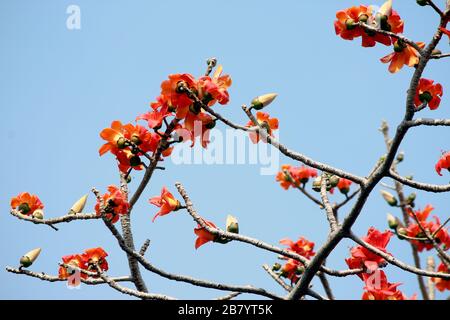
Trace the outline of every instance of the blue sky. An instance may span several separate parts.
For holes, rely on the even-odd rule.
[[[361,48],[359,41],[349,42],[335,36],[333,26],[335,11],[360,3],[356,1],[194,1],[1,1],[0,6],[0,106],[2,113],[0,128],[4,150],[1,162],[0,268],[17,264],[21,255],[36,246],[44,249],[32,270],[55,274],[61,256],[97,246],[109,251],[110,275],[125,275],[127,271],[125,256],[101,222],[75,222],[60,226],[60,231],[19,221],[9,215],[9,199],[24,190],[38,195],[44,203],[47,217],[64,215],[73,202],[95,186],[104,192],[108,185],[118,183],[115,161],[111,156],[99,157],[100,131],[116,119],[128,122],[148,110],[148,105],[159,93],[159,85],[170,73],[187,72],[198,76],[204,72],[206,59],[215,55],[233,80],[230,105],[215,108],[238,123],[248,122],[239,105],[262,93],[276,92],[280,95],[267,111],[280,119],[280,139],[284,144],[313,158],[361,175],[366,175],[384,151],[383,139],[377,129],[385,118],[393,127],[403,116],[405,95],[412,72],[409,67],[392,76],[378,59],[391,52],[389,47]],[[157,172],[132,216],[137,247],[148,237],[152,242],[147,256],[155,265],[168,271],[226,283],[261,286],[279,293],[284,293],[265,273],[260,265],[275,262],[276,256],[239,243],[209,244],[195,251],[192,219],[182,211],[150,222],[157,209],[147,203],[147,199],[158,194],[164,184],[175,193],[174,182],[182,181],[201,215],[223,225],[227,214],[238,216],[242,233],[274,243],[285,237],[305,236],[319,245],[326,239],[327,224],[324,214],[298,192],[281,190],[273,176],[260,176],[258,165],[175,165],[168,161],[165,172]],[[418,180],[442,184],[450,180],[436,176],[434,165],[442,149],[450,149],[446,128],[414,128],[401,145],[407,156],[399,169],[403,175],[413,174]],[[0,271],[0,299],[126,299],[106,286],[84,286],[79,290],[68,290],[64,283],[52,284]],[[439,20],[431,9],[417,6],[414,1],[396,1],[395,7],[405,21],[405,34],[417,41],[429,41]],[[147,273],[145,278],[151,291],[181,298],[215,298],[223,293],[169,281]],[[400,214],[380,200],[377,187],[353,230],[362,236],[370,226],[386,229],[386,212]],[[360,299],[363,284],[356,276],[330,280],[336,296],[343,299]],[[403,282],[401,289],[409,296],[418,292],[415,276],[389,266],[386,270],[390,282]],[[431,202],[441,220],[448,217],[448,196],[418,193],[417,204],[420,208]],[[448,61],[431,61],[424,75],[439,82],[446,88],[450,87]],[[344,260],[352,243],[343,241],[328,259],[328,266],[337,269],[346,268]],[[81,30],[68,30],[66,9],[71,3],[81,7]],[[412,263],[409,244],[393,238],[388,250],[403,260]],[[445,91],[443,101],[438,111],[423,110],[423,117],[449,118],[448,99]],[[91,212],[95,203],[91,194],[86,208]],[[135,173],[131,189],[135,188],[141,174]],[[448,42],[442,41],[440,48],[448,51]],[[281,163],[295,164],[281,155]],[[314,281],[315,289],[322,291],[319,283]]]

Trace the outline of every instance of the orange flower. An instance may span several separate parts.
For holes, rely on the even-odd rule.
[[[109,193],[105,193],[102,197],[102,204],[97,200],[96,207],[95,205],[95,210],[98,216],[102,215],[101,206],[104,206],[103,210],[104,210],[107,219],[114,223],[118,221],[120,215],[128,214],[129,208],[129,204],[126,199],[126,195],[117,187],[113,185],[108,187]]]
[[[161,85],[161,94],[168,106],[176,111],[176,117],[179,119],[184,119],[186,116],[189,109],[193,102],[184,92],[179,92],[179,85],[182,81],[188,88],[193,89],[196,87],[196,80],[192,75],[188,74],[170,74],[168,80],[163,81]]]
[[[441,174],[442,169],[448,169],[446,170],[450,171],[450,151],[445,153],[444,153],[435,166],[436,172],[441,176],[442,176],[442,172]]]
[[[282,266],[280,275],[288,279],[293,283],[295,283],[299,280],[299,276],[301,273],[301,269],[303,265],[299,261],[292,259],[288,259],[288,261]]]
[[[384,63],[389,63],[390,61],[389,70],[391,73],[395,73],[402,69],[403,65],[407,65],[411,67],[419,63],[419,53],[416,49],[409,45],[404,44],[399,40],[397,40],[394,45],[394,52],[380,59]],[[426,45],[422,42],[418,42],[417,44],[421,49]]]
[[[423,222],[427,220],[429,215],[434,209],[435,208],[431,205],[429,204],[422,210],[418,210],[413,213],[411,209],[412,208],[407,207],[406,209],[410,217],[413,218],[414,218],[415,215],[419,221]]]
[[[227,90],[232,85],[232,81],[229,75],[221,75],[223,67],[219,65],[213,75],[212,78],[208,76],[201,77],[198,82],[198,93],[201,100],[211,106],[218,102],[223,105],[229,103],[229,94]]]
[[[442,292],[446,290],[450,290],[450,280],[448,280],[440,278],[432,278],[432,280],[435,284],[436,288],[441,292]],[[450,273],[450,271],[445,264],[441,262],[437,270],[439,272],[446,273]]]
[[[103,271],[107,271],[109,267],[106,258],[108,255],[104,250],[103,248],[99,247],[95,248],[93,248],[85,250],[83,254],[83,259],[86,261],[87,265],[87,270],[94,272],[97,272],[97,265]]]
[[[69,265],[85,270],[87,270],[87,266],[86,262],[87,262],[82,255],[76,254],[74,255],[69,255],[62,257],[62,262],[67,265]],[[61,266],[60,266],[58,274],[60,279],[65,279],[69,278],[72,274],[70,272],[67,267]],[[87,274],[83,273],[80,273],[80,277],[83,279],[87,279],[88,278]],[[72,286],[76,286],[80,283],[70,283],[68,284]],[[76,281],[76,278],[72,280]]]
[[[378,42],[388,46],[392,44],[392,40],[391,37],[373,31],[367,30],[357,24],[359,22],[367,23],[372,26],[377,18],[378,22],[378,27],[382,30],[389,31],[397,34],[403,32],[404,24],[397,12],[394,10],[385,10],[382,15],[378,14],[375,18],[370,7],[360,5],[362,6],[356,6],[343,10],[337,12],[336,15],[337,20],[334,23],[335,31],[337,35],[346,40],[354,40],[355,38],[362,37],[362,47],[373,47]]]
[[[189,112],[186,117],[182,128],[185,129],[188,134],[189,139],[192,141],[191,147],[193,147],[195,142],[195,138],[199,136],[203,148],[207,148],[208,143],[210,142],[209,139],[210,130],[215,126],[215,122],[212,117],[208,114],[204,112],[200,112],[199,114],[195,114],[191,112]]]
[[[168,190],[166,187],[163,187],[161,192],[161,196],[156,196],[150,199],[149,202],[154,205],[160,208],[161,208],[159,212],[158,211],[154,217],[153,216],[152,222],[154,222],[157,217],[166,215],[171,212],[179,210],[181,206],[180,202],[176,199],[174,197]]]
[[[104,155],[108,151],[114,154],[116,154],[118,150],[123,149],[127,147],[124,127],[120,121],[113,121],[110,128],[106,128],[102,130],[100,134],[101,138],[107,141],[99,150],[100,156]]]
[[[296,253],[308,259],[315,255],[315,252],[313,251],[314,247],[314,242],[311,242],[306,239],[307,238],[301,237],[295,242],[287,238],[280,240],[280,244],[282,244],[288,246],[288,250]]]
[[[197,249],[201,246],[209,242],[214,241],[216,240],[216,236],[209,232],[204,228],[199,225],[194,229],[194,233],[198,236],[195,242],[195,249]],[[204,220],[205,224],[212,228],[217,228],[215,224],[209,221]]]
[[[169,110],[169,108],[163,96],[159,96],[156,100],[158,101],[150,103],[151,109],[153,110],[145,114],[141,115],[136,118],[136,121],[141,120],[146,120],[149,127],[153,129],[157,129],[161,127],[164,119],[169,116],[174,115]]]
[[[438,83],[434,84],[434,81],[429,79],[421,78],[418,85],[416,93],[414,102],[416,107],[419,107],[421,104],[426,102],[431,110],[434,110],[438,108],[441,101],[441,98],[443,94],[443,89],[442,85]]]
[[[400,291],[396,288],[401,284],[399,283],[389,283],[385,274],[382,270],[377,270],[372,274],[363,274],[363,279],[366,284],[364,288],[366,290],[362,296],[362,300],[408,300],[408,298]],[[415,297],[411,298],[415,300]]]
[[[369,250],[362,246],[358,246],[351,249],[351,257],[345,260],[350,269],[364,268],[367,269],[370,273],[376,270],[381,266],[383,266],[386,262],[383,258],[373,253]],[[386,248],[389,242],[393,232],[387,231],[383,232],[383,233],[373,227],[368,230],[367,236],[361,239],[370,244],[383,252],[387,253]],[[361,277],[363,276],[357,275]]]
[[[24,193],[21,193],[17,196],[12,198],[10,204],[12,209],[15,209],[19,211],[23,214],[29,216],[30,216],[36,211],[34,210],[43,209],[44,205],[36,195],[31,195],[31,194],[27,192],[22,192]]]
[[[346,194],[348,193],[350,189],[350,185],[352,184],[352,181],[349,180],[344,178],[340,178],[338,183],[337,186],[337,187],[342,194]]]
[[[280,182],[281,187],[286,190],[290,187],[298,188],[302,184],[306,184],[310,178],[317,176],[317,170],[304,166],[298,167],[294,167],[290,165],[283,165],[278,173],[276,177],[276,181]]]
[[[277,130],[278,128],[279,123],[277,118],[270,118],[270,114],[263,112],[257,112],[256,115],[256,119],[259,124],[262,128],[266,129],[269,135],[273,137],[272,132],[273,130]],[[249,134],[251,141],[255,144],[259,142],[260,141],[260,137],[259,133],[255,132],[250,132]],[[246,126],[246,127],[250,128],[255,126],[252,121],[249,121]],[[262,141],[265,142],[267,141]]]

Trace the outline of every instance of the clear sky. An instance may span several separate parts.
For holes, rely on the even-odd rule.
[[[116,119],[128,122],[148,110],[148,105],[159,93],[159,84],[171,73],[186,72],[198,75],[204,73],[206,59],[215,55],[233,80],[230,105],[215,108],[238,123],[248,122],[239,105],[262,93],[276,92],[280,95],[267,111],[280,119],[280,139],[286,145],[313,158],[361,175],[366,175],[386,149],[378,129],[383,118],[394,126],[403,116],[405,95],[413,69],[407,68],[392,76],[378,59],[391,52],[389,47],[361,48],[359,41],[349,42],[334,36],[333,21],[337,10],[359,4],[355,1],[236,1],[45,1],[0,1],[0,133],[2,140],[0,203],[0,268],[17,264],[21,255],[37,246],[43,248],[40,258],[30,269],[56,275],[61,256],[101,245],[109,254],[110,275],[125,275],[129,265],[115,240],[100,221],[80,221],[60,226],[60,231],[19,221],[8,214],[10,198],[23,190],[38,194],[44,203],[47,217],[63,216],[75,201],[94,186],[104,191],[108,185],[118,183],[115,161],[112,156],[98,157],[98,149],[102,143],[98,133]],[[194,223],[186,213],[180,212],[150,221],[157,210],[146,199],[158,194],[164,184],[175,193],[174,182],[182,181],[201,215],[223,226],[227,213],[238,217],[242,233],[275,244],[282,238],[304,236],[315,242],[317,247],[326,239],[327,223],[323,213],[298,192],[282,190],[271,175],[262,176],[258,165],[176,165],[168,160],[165,172],[157,172],[133,213],[132,220],[137,247],[148,237],[152,241],[147,256],[155,265],[168,271],[226,283],[261,286],[283,295],[282,289],[260,268],[263,263],[275,263],[277,256],[240,243],[208,244],[195,251]],[[415,128],[400,147],[407,155],[399,170],[403,175],[412,174],[419,180],[438,184],[448,183],[450,176],[438,177],[433,168],[442,150],[450,149],[447,128]],[[125,297],[105,286],[84,286],[79,290],[68,290],[64,283],[49,283],[0,271],[0,299],[50,298],[55,299],[117,299]],[[394,6],[405,21],[405,34],[417,41],[429,41],[439,20],[431,9],[417,6],[414,1],[395,1]],[[145,278],[151,291],[181,298],[214,298],[224,293],[174,282],[146,273]],[[362,236],[371,225],[385,230],[387,211],[399,215],[398,210],[390,208],[380,199],[378,186],[353,229]],[[354,276],[330,280],[336,296],[343,299],[360,299],[363,283]],[[401,288],[408,296],[419,293],[415,276],[389,266],[385,269],[390,282],[403,282]],[[441,220],[448,217],[449,196],[418,193],[417,206],[434,205]],[[424,75],[450,88],[449,61],[431,61]],[[327,260],[329,267],[343,270],[351,243],[343,242]],[[71,3],[81,7],[81,30],[68,30],[66,9]],[[393,238],[388,250],[404,261],[412,263],[409,244]],[[449,118],[448,95],[446,91],[438,111],[423,110],[423,117]],[[92,212],[95,201],[91,194],[86,209]],[[133,190],[142,174],[134,173]],[[295,164],[290,159],[280,156],[281,163]],[[449,49],[445,39],[440,46],[443,52]],[[315,288],[322,293],[320,284],[314,281]],[[373,4],[381,5],[382,1],[372,0]],[[423,262],[429,254],[421,253]]]

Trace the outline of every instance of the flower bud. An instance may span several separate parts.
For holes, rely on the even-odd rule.
[[[321,190],[321,177],[318,177],[314,179],[312,185],[312,189],[317,192],[320,192]]]
[[[256,110],[260,110],[262,109],[274,101],[277,96],[277,94],[275,93],[268,93],[270,94],[265,94],[261,96],[259,96],[253,99],[251,103],[251,108],[255,109]]]
[[[393,195],[386,191],[382,190],[381,189],[381,194],[385,201],[391,206],[397,206],[398,202],[396,198]]]
[[[442,51],[438,49],[433,49],[432,54],[433,55],[438,55],[442,54]]]
[[[346,29],[348,30],[352,30],[356,28],[356,25],[354,20],[352,19],[347,19],[345,23],[346,25]]]
[[[387,21],[387,17],[391,15],[392,13],[392,0],[388,0],[382,5],[378,12],[383,16],[385,16]]]
[[[411,193],[407,198],[407,200],[408,204],[413,203],[415,201],[416,197],[416,193]]]
[[[426,6],[428,3],[428,1],[426,0],[416,0],[416,3],[420,6]]]
[[[28,204],[29,203],[23,203],[19,205],[18,209],[21,213],[26,215],[27,214],[30,212],[30,208]]]
[[[140,138],[138,137],[140,136],[134,135],[133,135],[130,140],[132,140],[130,141],[136,145],[138,145],[142,144],[142,142]]]
[[[86,194],[73,204],[73,205],[69,211],[69,214],[77,214],[82,212],[85,206],[88,196],[87,194]]]
[[[329,183],[331,187],[332,188],[336,187],[338,185],[340,178],[338,176],[334,175],[332,175],[329,179]]]
[[[280,265],[282,264],[276,263],[272,266],[272,271],[276,271],[275,272],[280,270],[282,266]]]
[[[387,220],[389,228],[395,230],[399,226],[399,222],[398,218],[394,217],[392,214],[388,213],[387,216]]]
[[[361,22],[366,23],[368,21],[369,17],[367,14],[361,14],[360,16],[359,14],[358,20]]]
[[[407,235],[407,231],[406,228],[402,227],[398,227],[400,228],[397,228],[397,232],[396,232],[399,239],[405,239],[405,237],[402,237]]]
[[[134,156],[130,158],[130,166],[134,167],[137,166],[141,165],[141,160],[139,156]]]
[[[34,211],[32,215],[33,218],[41,220],[44,219],[44,214],[43,210],[39,209],[38,209]]]
[[[124,137],[120,137],[117,141],[117,146],[119,149],[123,149],[127,147],[128,144],[125,138]]]
[[[239,233],[239,229],[238,220],[234,217],[230,215],[228,215],[226,221],[226,228],[227,232],[238,234]]]
[[[413,176],[411,175],[407,175],[409,176],[405,176],[405,179],[409,180],[413,180]]]
[[[427,102],[427,103],[431,101],[433,98],[433,97],[430,92],[426,91],[424,92],[423,93],[419,95],[419,100],[422,102]]]
[[[20,261],[20,265],[23,267],[27,268],[27,267],[31,266],[38,257],[41,251],[41,248],[37,248],[33,250],[32,250],[21,257]]]
[[[404,154],[405,153],[401,152],[397,155],[396,159],[398,163],[399,161],[399,163],[403,161],[404,159]]]
[[[296,273],[297,275],[301,275],[303,274],[305,270],[304,266],[298,266],[297,271],[296,269]]]
[[[131,183],[132,180],[131,175],[128,174],[126,177],[126,182],[127,184]]]

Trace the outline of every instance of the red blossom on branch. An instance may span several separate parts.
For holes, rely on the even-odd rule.
[[[427,79],[421,78],[418,85],[415,97],[414,103],[417,108],[423,103],[427,103],[430,109],[433,110],[437,109],[439,107],[443,93],[443,89],[442,85],[438,83],[434,84],[434,80]]]
[[[163,216],[168,214],[171,212],[179,210],[181,206],[180,202],[176,199],[175,198],[172,193],[170,193],[166,187],[163,187],[161,191],[161,195],[160,196],[156,196],[150,199],[149,202],[154,205],[160,208],[160,212],[159,210],[153,218],[152,221],[153,223],[158,216]]]
[[[94,209],[99,217],[103,212],[107,219],[111,221],[112,223],[116,223],[119,219],[120,215],[128,214],[129,208],[129,204],[126,199],[126,195],[117,187],[111,184],[108,188],[108,193],[105,193],[101,198],[101,203],[98,199]]]
[[[441,176],[442,176],[441,170],[446,169],[449,171],[450,171],[450,151],[447,152],[443,153],[443,154],[436,164],[435,167],[436,172]]]
[[[44,208],[44,206],[40,199],[35,195],[31,195],[31,194],[27,192],[23,192],[18,195],[17,196],[12,198],[10,202],[11,208],[19,211],[23,214],[28,216],[32,216],[35,211],[39,210]]]

